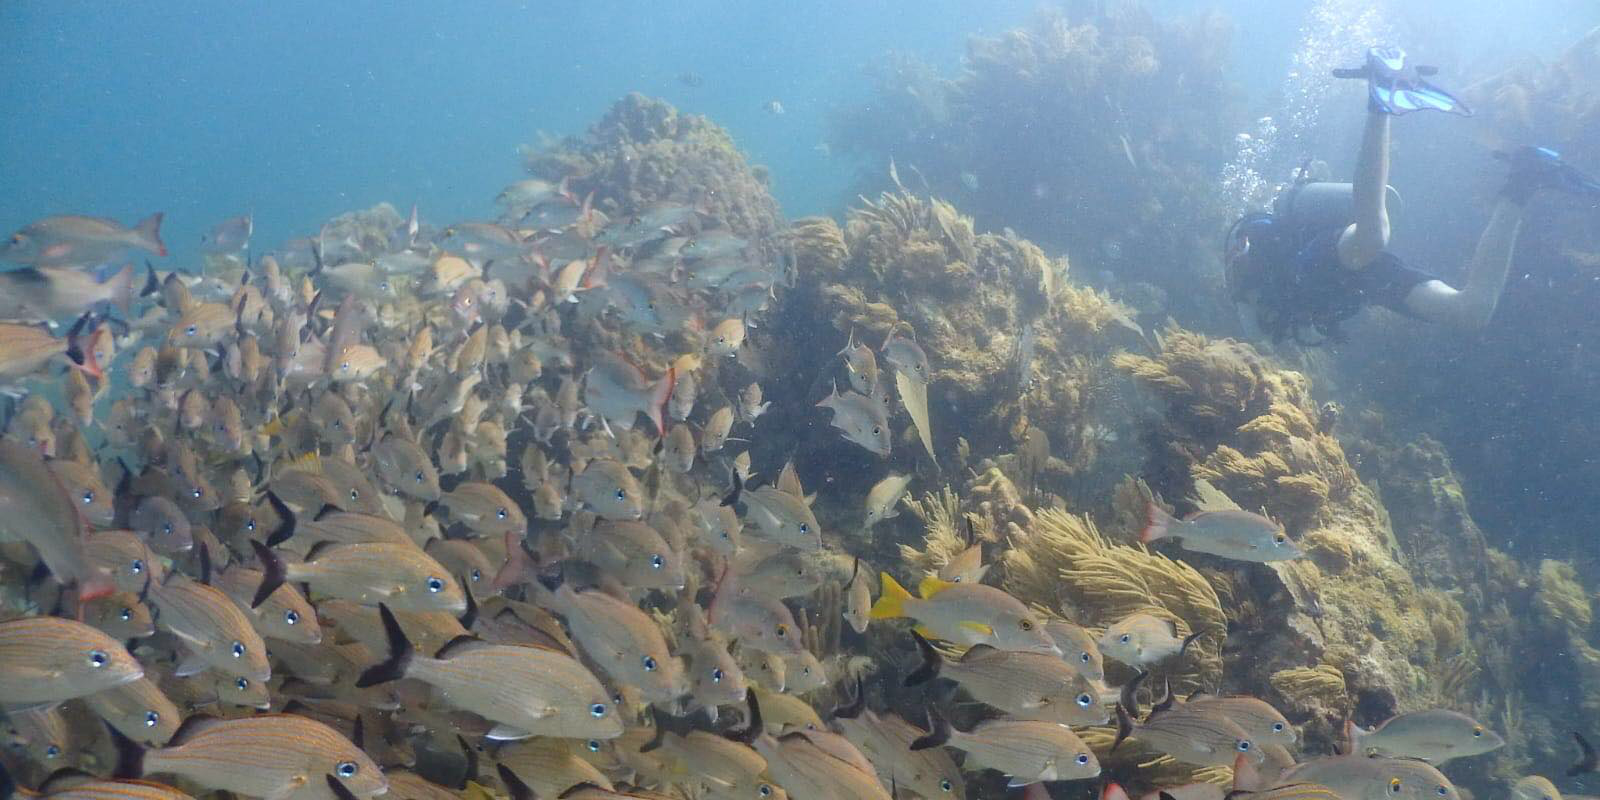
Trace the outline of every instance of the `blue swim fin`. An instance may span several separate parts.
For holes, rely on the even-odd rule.
[[[1503,193],[1514,200],[1524,202],[1538,189],[1549,188],[1586,198],[1600,200],[1600,183],[1564,162],[1557,151],[1546,147],[1525,146],[1509,152],[1496,151],[1493,156],[1509,163],[1509,174]]]
[[[1374,47],[1368,51],[1366,64],[1360,68],[1334,69],[1334,77],[1366,79],[1369,87],[1369,108],[1375,112],[1399,115],[1421,110],[1433,110],[1469,116],[1473,113],[1461,100],[1426,79],[1438,73],[1434,67],[1407,65],[1405,51],[1394,47]]]

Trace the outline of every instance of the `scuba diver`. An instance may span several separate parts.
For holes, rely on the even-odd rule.
[[[1369,107],[1353,183],[1312,182],[1302,174],[1274,200],[1273,211],[1248,214],[1233,225],[1227,236],[1225,254],[1227,286],[1235,303],[1252,307],[1258,327],[1276,342],[1289,338],[1306,345],[1302,332],[1313,329],[1324,339],[1340,340],[1340,324],[1368,305],[1380,305],[1407,316],[1466,329],[1482,328],[1490,319],[1504,287],[1527,200],[1538,190],[1550,188],[1600,200],[1600,184],[1565,164],[1551,148],[1527,147],[1494,155],[1509,164],[1509,174],[1469,263],[1464,287],[1456,288],[1426,272],[1408,266],[1386,249],[1389,239],[1389,146],[1391,117],[1423,109],[1466,115],[1472,113],[1461,101],[1426,80],[1436,71],[1426,66],[1410,66],[1399,48],[1372,48],[1362,68],[1335,70],[1335,77],[1367,80]]]

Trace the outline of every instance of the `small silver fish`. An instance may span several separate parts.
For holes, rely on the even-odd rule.
[[[1140,542],[1147,543],[1169,537],[1180,537],[1184,549],[1231,559],[1261,563],[1296,559],[1305,555],[1279,525],[1266,517],[1245,511],[1205,511],[1192,514],[1180,520],[1174,517],[1152,501],[1147,506],[1149,520],[1140,537]]]

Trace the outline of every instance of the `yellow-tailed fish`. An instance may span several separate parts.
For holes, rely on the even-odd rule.
[[[1043,628],[1042,621],[1015,598],[1000,589],[980,584],[958,584],[946,582],[930,576],[924,579],[919,587],[920,597],[914,596],[886,573],[881,573],[882,593],[871,611],[872,619],[913,618],[927,637],[947,640],[963,646],[986,644],[999,649],[1046,653],[1059,656],[1060,652]]]

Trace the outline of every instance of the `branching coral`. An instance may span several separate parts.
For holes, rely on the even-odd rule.
[[[1228,623],[1216,591],[1203,575],[1188,564],[1151,553],[1143,547],[1113,544],[1100,535],[1091,519],[1048,508],[1035,514],[1033,525],[1012,535],[1003,558],[1005,588],[1020,599],[1053,609],[1083,624],[1103,627],[1134,613],[1147,613],[1173,622],[1183,637],[1194,631],[1210,631],[1191,646],[1187,670],[1174,683],[1189,689],[1218,686],[1221,676],[1220,646]]]
[[[924,524],[925,532],[924,543],[921,549],[903,543],[899,545],[900,557],[910,572],[915,575],[934,573],[967,547],[965,528],[968,519],[972,520],[975,533],[982,539],[987,538],[991,522],[974,515],[966,516],[961,513],[961,498],[947,486],[938,493],[929,493],[919,500],[908,498],[903,500],[907,509]]]
[[[1281,670],[1270,675],[1270,683],[1294,712],[1307,717],[1343,717],[1349,714],[1349,704],[1344,676],[1338,668],[1328,664],[1320,664],[1313,667],[1298,667]]]
[[[797,268],[804,274],[837,272],[849,259],[849,252],[840,227],[833,219],[825,217],[808,217],[793,221],[787,235],[795,254]]]

